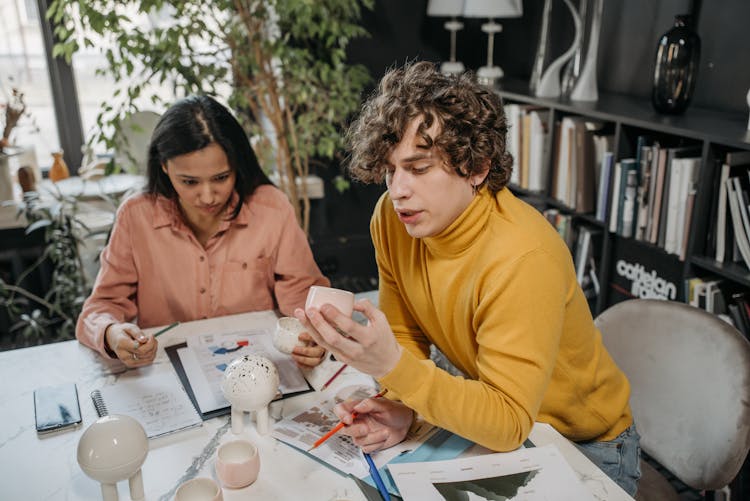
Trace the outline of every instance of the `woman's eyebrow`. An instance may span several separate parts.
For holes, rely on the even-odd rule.
[[[187,179],[200,179],[200,177],[198,176],[193,176],[185,174],[176,173],[176,176]],[[231,173],[231,169],[229,169],[225,171],[211,176],[209,177],[213,178],[225,175]]]

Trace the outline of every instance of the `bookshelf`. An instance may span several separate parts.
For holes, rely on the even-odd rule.
[[[695,185],[696,189],[692,217],[689,223],[684,260],[652,243],[622,236],[608,231],[612,211],[608,209],[605,221],[600,221],[590,213],[577,213],[551,195],[553,188],[553,175],[548,175],[547,191],[531,191],[512,184],[512,191],[537,206],[552,208],[571,215],[576,226],[582,224],[602,230],[603,236],[599,250],[599,270],[600,292],[596,300],[590,303],[594,316],[619,300],[617,290],[612,281],[614,269],[622,255],[647,261],[655,271],[669,270],[669,274],[678,284],[677,300],[685,301],[684,283],[686,279],[696,276],[718,276],[743,289],[750,289],[750,270],[741,262],[717,262],[707,251],[707,240],[714,222],[710,220],[717,172],[717,159],[721,159],[729,151],[750,150],[750,133],[747,129],[747,115],[692,107],[682,115],[672,116],[658,114],[652,107],[649,99],[620,94],[601,92],[597,102],[577,102],[564,99],[538,98],[528,91],[528,81],[509,79],[503,80],[495,89],[507,104],[529,105],[550,110],[547,126],[545,168],[553,170],[556,123],[568,116],[594,120],[608,124],[614,132],[613,153],[615,162],[636,155],[638,136],[649,136],[665,144],[694,146],[700,159]],[[609,181],[607,208],[612,205],[614,174]]]

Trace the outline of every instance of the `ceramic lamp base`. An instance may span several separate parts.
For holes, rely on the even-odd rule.
[[[140,468],[133,476],[129,478],[129,482],[130,496],[132,501],[141,501],[145,499],[145,494],[144,490],[143,481],[142,471]]]
[[[241,434],[244,429],[244,411],[232,407],[231,414],[231,425],[232,433],[236,435]]]
[[[249,411],[255,413],[256,429],[260,435],[268,435],[270,428],[270,421],[269,406],[265,406],[255,411]],[[232,407],[231,414],[231,425],[232,433],[236,435],[242,434],[244,430],[244,411]]]
[[[498,66],[484,66],[479,68],[476,74],[477,78],[477,82],[482,85],[488,86],[492,86],[499,80],[503,78],[504,74],[503,70]]]
[[[463,63],[455,61],[446,61],[441,64],[440,69],[441,73],[448,76],[453,75],[457,75],[462,74],[465,70]]]
[[[260,435],[269,435],[270,423],[269,410],[268,405],[256,411],[256,429]]]
[[[102,497],[103,501],[119,501],[119,498],[117,490],[116,484],[106,483],[101,483]]]

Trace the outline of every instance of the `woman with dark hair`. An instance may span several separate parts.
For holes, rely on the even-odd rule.
[[[278,309],[287,316],[303,304],[310,285],[330,285],[316,265],[304,233],[298,225],[292,206],[282,192],[274,187],[263,172],[240,124],[226,108],[210,97],[192,96],[177,102],[163,114],[153,133],[148,154],[148,179],[146,191],[125,201],[118,210],[110,241],[101,254],[101,267],[92,293],[85,303],[77,324],[76,335],[80,342],[111,358],[118,358],[131,368],[152,363],[156,353],[157,340],[141,332],[142,328],[251,311]],[[310,345],[296,348],[293,357],[301,365],[313,366],[321,361],[324,351],[305,332],[299,337]]]

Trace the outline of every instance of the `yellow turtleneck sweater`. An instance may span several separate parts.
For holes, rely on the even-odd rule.
[[[535,421],[546,422],[572,441],[611,440],[633,423],[629,406],[630,384],[605,350],[576,277],[570,252],[552,226],[536,210],[504,189],[493,197],[485,188],[450,226],[436,236],[420,239],[411,238],[397,217],[387,193],[380,198],[370,225],[380,274],[380,304],[400,344],[405,348],[398,365],[378,382],[426,420],[491,449],[502,452],[517,448],[527,437]],[[429,361],[429,343],[434,343],[467,378],[452,376]]]

